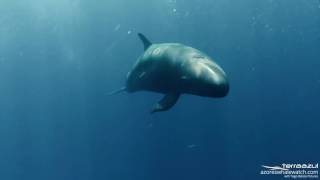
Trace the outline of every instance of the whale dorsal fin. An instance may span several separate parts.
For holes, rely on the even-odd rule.
[[[144,47],[144,50],[147,50],[152,44],[143,34],[139,33],[138,34],[139,37],[143,43]]]
[[[162,111],[165,111],[169,109],[173,106],[175,105],[178,100],[180,96],[180,93],[176,93],[172,92],[173,93],[169,93],[164,96],[160,101],[156,103],[151,111],[151,113]]]

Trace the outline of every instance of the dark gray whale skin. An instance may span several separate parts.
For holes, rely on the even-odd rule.
[[[143,34],[138,34],[144,45],[145,49],[144,53],[140,56],[130,72],[128,72],[125,90],[130,93],[138,91],[151,91],[166,94],[165,97],[154,106],[151,112],[165,111],[171,108],[177,101],[181,94],[189,94],[207,97],[212,97],[216,98],[225,97],[229,91],[229,84],[226,74],[221,67],[206,54],[194,48],[178,43],[170,43],[152,44]]]

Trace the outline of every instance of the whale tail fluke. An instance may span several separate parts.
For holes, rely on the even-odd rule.
[[[140,38],[143,43],[144,47],[144,50],[147,50],[152,44],[142,33],[138,33],[139,38]]]
[[[122,88],[115,90],[111,92],[107,93],[107,95],[112,95],[121,93],[126,91],[126,87],[122,87]]]

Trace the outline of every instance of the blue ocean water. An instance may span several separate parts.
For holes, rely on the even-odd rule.
[[[134,1],[118,0],[0,0],[0,180],[114,180],[229,179],[284,179],[276,175],[261,175],[262,165],[276,166],[285,163],[318,163],[320,159],[320,111],[320,2],[316,0],[246,0],[240,1],[212,0],[138,0]],[[170,111],[150,115],[149,110],[163,95],[147,92],[107,96],[108,92],[123,87],[127,73],[143,50],[142,44],[136,35],[139,31],[155,42],[178,42],[198,48],[211,56],[224,68],[230,79],[230,93],[226,98],[216,99],[184,95]]]

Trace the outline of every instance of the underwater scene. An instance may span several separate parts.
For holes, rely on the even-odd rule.
[[[134,0],[0,0],[0,180],[201,180],[318,179],[320,153],[320,0]]]

